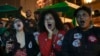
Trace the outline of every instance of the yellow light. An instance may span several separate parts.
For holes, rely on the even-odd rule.
[[[94,0],[84,0],[85,3],[90,3]]]

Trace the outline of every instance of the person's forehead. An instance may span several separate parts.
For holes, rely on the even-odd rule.
[[[85,13],[88,14],[88,12],[84,10],[80,10],[76,13],[79,14]]]
[[[53,17],[52,14],[47,14],[46,13],[45,18],[49,18]]]
[[[15,20],[14,23],[21,22],[21,20]]]
[[[49,14],[45,14],[45,16],[54,16],[52,14],[48,13]]]
[[[27,13],[31,13],[31,11],[29,10],[27,11],[25,12]]]

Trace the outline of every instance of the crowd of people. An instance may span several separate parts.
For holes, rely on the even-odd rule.
[[[39,11],[35,11],[34,14],[34,20],[31,18],[32,14],[33,13],[29,10],[26,11],[26,18],[17,17],[13,20],[10,19],[5,26],[4,28],[2,22],[0,22],[0,56],[100,56],[100,29],[99,27],[95,27],[92,22],[92,13],[91,9],[85,6],[82,6],[75,10],[73,18],[74,17],[75,17],[77,22],[79,26],[75,27],[69,23],[64,23],[64,25],[62,21],[61,21],[59,16],[56,11],[49,9],[50,10],[45,10],[41,12]]]

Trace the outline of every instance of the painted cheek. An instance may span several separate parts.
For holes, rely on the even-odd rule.
[[[20,23],[20,29],[24,28],[23,27],[23,23]]]
[[[14,27],[17,31],[18,28],[16,23],[15,22]]]

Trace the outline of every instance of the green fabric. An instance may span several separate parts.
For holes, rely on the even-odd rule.
[[[0,13],[3,12],[15,11],[18,10],[18,9],[12,6],[8,5],[3,5],[1,6],[0,7]]]
[[[61,3],[57,3],[53,5],[44,7],[45,8],[37,9],[40,11],[51,9],[52,9],[58,12],[61,12],[67,16],[67,17],[72,19],[73,18],[73,14],[75,10],[75,9],[69,6],[68,5],[66,2],[59,2]]]
[[[54,9],[54,10],[59,12],[60,11],[64,12],[64,10],[65,12],[67,8],[67,4],[64,2],[60,2],[62,3],[53,4],[55,5],[48,6],[42,9]]]
[[[37,9],[41,11],[42,10],[53,9],[59,11],[61,11],[59,10],[67,6],[68,5],[64,2],[60,2],[62,3],[56,3],[56,4],[44,7],[45,8]]]
[[[62,13],[65,13],[66,17],[73,19],[73,15],[75,10],[74,8],[68,7],[68,9],[64,12]]]
[[[14,16],[15,16],[18,10],[17,8],[10,5],[4,5],[0,6],[0,15],[1,19],[3,17],[7,18],[5,17]]]
[[[72,20],[72,24],[74,25],[75,28],[77,26],[76,19],[74,17]]]
[[[6,30],[6,28],[0,28],[0,35],[3,34]]]

